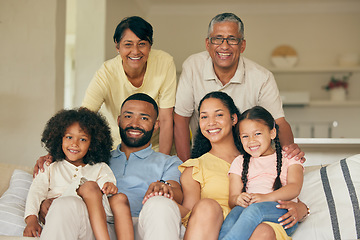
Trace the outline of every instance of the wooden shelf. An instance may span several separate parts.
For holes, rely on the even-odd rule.
[[[320,66],[315,67],[303,67],[283,68],[278,68],[270,67],[268,68],[271,72],[276,73],[327,73],[346,72],[360,72],[360,66],[349,67],[331,66]]]
[[[345,101],[339,102],[328,100],[320,100],[316,101],[310,101],[309,106],[312,107],[360,107],[360,100],[352,101]]]
[[[337,147],[343,147],[350,148],[348,147],[360,149],[360,138],[295,138],[294,141],[297,144],[301,146],[312,147],[332,147],[330,148]]]

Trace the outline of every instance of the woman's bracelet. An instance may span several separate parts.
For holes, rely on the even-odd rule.
[[[303,218],[298,221],[301,222],[305,220],[310,214],[310,209],[304,202],[305,207],[306,205],[307,211],[307,213],[304,217],[303,215]]]
[[[170,186],[172,185],[168,182],[164,180],[159,180],[159,182],[163,183],[169,186]]]

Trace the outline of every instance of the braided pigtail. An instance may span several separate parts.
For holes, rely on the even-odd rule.
[[[276,154],[277,158],[277,163],[276,167],[277,171],[277,176],[274,183],[273,188],[273,190],[276,190],[282,187],[280,176],[281,172],[282,164],[282,150],[279,139],[278,134],[279,128],[277,124],[274,124],[276,129],[276,133],[277,133],[275,138],[274,138]]]
[[[260,106],[256,106],[250,109],[249,109],[242,113],[238,121],[238,125],[245,119],[253,120],[258,121],[268,126],[269,130],[273,130],[275,127],[276,135],[274,139],[277,162],[276,166],[277,174],[273,185],[273,189],[276,190],[282,187],[280,176],[281,175],[282,161],[282,150],[279,139],[278,135],[279,131],[279,127],[276,123],[270,112],[269,112],[264,108]],[[243,191],[247,190],[246,189],[247,181],[248,181],[247,177],[250,159],[251,155],[244,151],[244,149],[242,146],[241,152],[243,155],[244,160],[243,165],[242,176],[242,180],[244,185],[243,187]]]
[[[246,152],[244,152],[243,155],[243,166],[241,178],[243,183],[243,187],[242,192],[246,192],[246,190],[248,179],[248,173],[250,158],[251,156]]]

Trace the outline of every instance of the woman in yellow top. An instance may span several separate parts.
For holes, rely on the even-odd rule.
[[[183,204],[179,206],[184,225],[187,227],[184,240],[190,239],[203,240],[218,239],[219,232],[224,219],[231,210],[228,204],[229,192],[229,180],[227,175],[232,161],[240,154],[239,147],[239,142],[235,128],[240,114],[233,101],[226,93],[220,92],[210,92],[200,101],[199,108],[200,117],[199,124],[199,128],[196,136],[192,153],[192,159],[188,160],[178,167],[182,173],[181,180],[184,197]],[[290,239],[280,224],[270,223],[265,223],[259,224],[253,233],[250,239]],[[307,211],[306,206],[302,203],[292,203],[285,201],[280,208],[293,209],[283,216],[283,224],[294,224],[299,220],[298,216],[305,216]]]
[[[163,51],[152,49],[153,39],[153,29],[150,23],[138,16],[126,17],[118,24],[113,37],[118,54],[115,58],[106,61],[96,73],[91,82],[87,90],[83,101],[82,106],[94,111],[98,111],[103,104],[107,110],[112,116],[108,118],[111,128],[115,148],[120,142],[120,138],[117,123],[117,119],[120,114],[120,107],[123,101],[129,96],[135,93],[145,93],[149,95],[156,101],[159,106],[159,112],[160,132],[155,132],[152,139],[153,149],[169,155],[172,146],[173,132],[173,108],[175,104],[176,82],[176,68],[172,56]]]

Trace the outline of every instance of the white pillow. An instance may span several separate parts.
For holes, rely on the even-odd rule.
[[[23,231],[26,225],[24,221],[24,213],[26,200],[29,189],[32,182],[32,175],[26,172],[21,170],[15,169],[12,175],[10,182],[9,187],[0,199],[0,235],[15,236],[23,236]]]
[[[299,197],[301,201],[308,205],[311,211],[310,215],[304,222],[300,223],[298,228],[292,236],[293,240],[308,239],[316,239],[320,240],[337,239],[360,239],[360,213],[359,204],[360,182],[360,154],[339,161],[315,171],[309,173],[304,176],[303,188]]]

